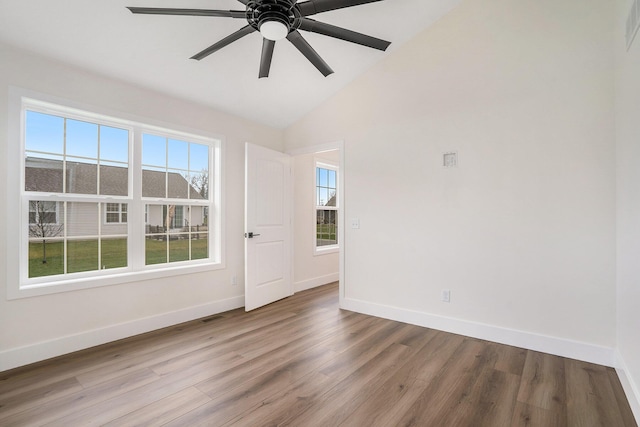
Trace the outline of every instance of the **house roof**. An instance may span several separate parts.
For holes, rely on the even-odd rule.
[[[128,168],[108,165],[100,165],[100,188],[98,194],[98,166],[94,164],[66,161],[66,193],[126,196],[128,192]],[[143,197],[173,198],[199,200],[204,199],[194,187],[179,173],[143,169],[142,177]],[[25,171],[25,191],[32,191],[62,193],[63,188],[63,162],[59,160],[27,157]],[[168,194],[164,193],[168,188]]]

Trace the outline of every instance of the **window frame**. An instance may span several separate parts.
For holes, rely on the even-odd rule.
[[[224,141],[221,136],[146,119],[144,124],[138,117],[131,118],[119,112],[115,113],[15,87],[9,87],[9,139],[20,143],[10,144],[6,151],[10,160],[7,172],[8,182],[19,182],[19,185],[7,186],[7,200],[15,200],[20,207],[17,216],[15,206],[10,210],[13,214],[7,217],[7,240],[18,242],[18,251],[7,251],[7,298],[14,299],[133,282],[177,275],[208,271],[224,268],[224,235],[222,201],[223,176],[222,161]],[[145,265],[144,226],[146,204],[154,202],[141,197],[142,151],[142,136],[145,132],[207,145],[209,149],[209,198],[206,204],[209,212],[208,258],[151,265]],[[128,175],[128,195],[124,196],[34,192],[25,190],[25,164],[26,160],[25,121],[27,110],[129,130]],[[107,223],[127,227],[127,266],[108,270],[97,270],[32,278],[28,278],[29,200],[38,200],[56,202],[56,220],[60,223],[59,202],[96,202],[105,207],[98,218],[100,223],[106,224],[106,203],[127,203],[127,223]],[[193,200],[178,200],[178,203],[192,204]]]
[[[339,183],[340,175],[339,166],[324,159],[315,159],[313,173],[314,173],[313,202],[313,256],[320,256],[338,252],[340,249],[340,243],[338,230],[340,226],[339,221],[340,196],[339,191]],[[336,175],[336,206],[317,206],[318,175],[317,172],[318,168],[335,171]],[[317,243],[317,216],[319,210],[330,210],[335,211],[336,227],[336,239],[339,239],[337,244],[318,246]]]

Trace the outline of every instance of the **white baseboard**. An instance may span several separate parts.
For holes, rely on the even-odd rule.
[[[341,302],[341,308],[352,311],[448,332],[541,352],[598,364],[610,367],[615,367],[615,350],[611,348],[570,340],[490,325],[462,320],[384,305],[348,298],[344,298]]]
[[[636,420],[640,424],[640,388],[639,386],[628,373],[629,371],[625,362],[621,354],[616,349],[616,371],[624,390]]]
[[[244,295],[231,298],[154,316],[63,337],[52,340],[0,352],[0,372],[95,346],[185,322],[212,315],[244,306]]]
[[[299,292],[320,286],[338,281],[339,279],[339,273],[338,272],[314,278],[294,283],[294,291]]]

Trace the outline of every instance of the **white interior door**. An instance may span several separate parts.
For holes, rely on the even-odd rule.
[[[290,157],[286,154],[247,143],[245,150],[245,310],[249,311],[286,297],[293,294],[291,267],[291,177]]]

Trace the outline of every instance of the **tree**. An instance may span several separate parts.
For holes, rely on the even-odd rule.
[[[61,235],[65,226],[57,222],[57,203],[49,201],[29,201],[29,236],[33,238],[37,238],[41,239],[42,245],[42,263],[47,264],[46,247],[47,239]]]
[[[208,198],[209,178],[208,169],[202,169],[200,173],[191,177],[191,181],[190,183],[192,188],[195,189],[202,198],[206,199]]]
[[[197,191],[200,196],[204,199],[208,199],[209,178],[208,169],[202,169],[200,173],[191,177],[190,183],[191,187]],[[204,213],[203,224],[206,225],[208,224],[208,207],[203,207]]]

